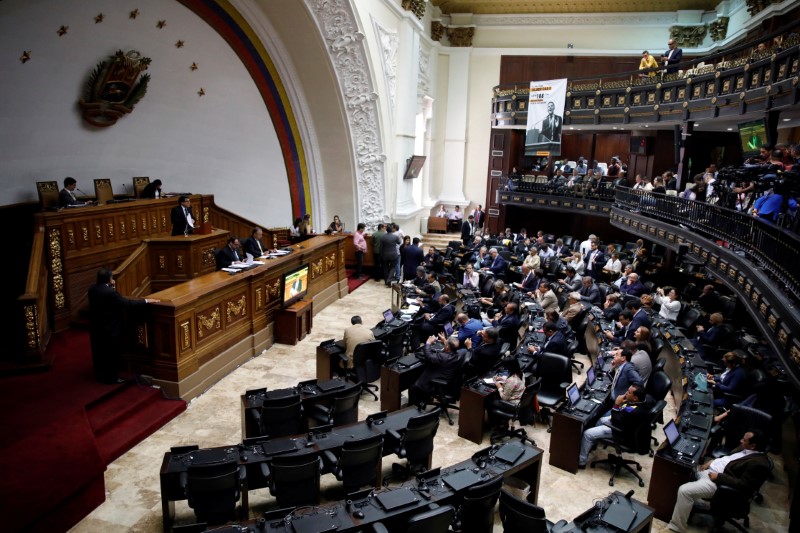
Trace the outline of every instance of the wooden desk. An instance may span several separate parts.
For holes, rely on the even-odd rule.
[[[491,387],[483,387],[477,388],[465,385],[461,390],[459,405],[458,436],[479,444],[483,441],[485,415],[485,401],[488,396],[497,390]]]
[[[380,394],[381,404],[381,410],[394,411],[400,409],[401,397],[402,391],[407,390],[421,375],[425,368],[425,364],[421,362],[409,368],[400,368],[395,365],[391,367],[384,365],[381,369]]]
[[[429,217],[427,225],[427,232],[429,233],[436,232],[447,233],[448,223],[448,219],[440,217]]]
[[[167,394],[189,400],[199,394],[236,367],[272,345],[275,318],[280,309],[282,275],[306,263],[310,265],[307,302],[313,301],[313,307],[305,317],[310,328],[312,310],[319,310],[348,293],[343,261],[343,236],[320,236],[305,241],[300,249],[296,245],[292,253],[249,270],[234,274],[221,271],[207,274],[151,295],[162,302],[147,306],[147,317],[137,324],[137,353],[130,363],[134,371],[154,377],[154,382],[165,388]]]
[[[276,316],[276,325],[275,342],[282,344],[295,345],[307,335],[310,333],[313,325],[313,302],[309,299],[303,299],[283,309],[279,310]]]
[[[612,504],[627,506],[635,513],[635,518],[625,533],[647,533],[651,531],[654,510],[636,499],[626,499],[624,494],[618,491],[613,492],[601,500],[606,507]],[[618,533],[618,529],[607,525],[596,519],[598,512],[596,507],[592,507],[577,517],[561,531],[565,533]]]
[[[215,229],[208,235],[195,234],[184,236],[173,236],[148,239],[149,248],[151,280],[149,285],[153,291],[160,291],[216,270],[215,250],[225,246],[229,234],[227,230]]]
[[[335,371],[340,368],[339,363],[344,355],[345,351],[335,344],[330,351],[327,347],[318,345],[316,349],[316,380],[323,381],[331,379]]]

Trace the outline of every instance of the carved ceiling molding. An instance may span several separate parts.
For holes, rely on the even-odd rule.
[[[431,39],[437,42],[441,40],[444,34],[445,27],[440,20],[433,20],[431,23]]]
[[[447,28],[448,41],[452,47],[472,47],[472,40],[474,36],[475,28],[473,25],[468,27],[451,27]]]
[[[402,0],[402,6],[404,10],[410,11],[420,20],[424,17],[426,9],[426,0]]]
[[[728,27],[729,17],[720,17],[708,25],[709,34],[713,41],[717,42],[725,39],[727,35],[727,31]]]
[[[652,25],[663,26],[677,22],[677,13],[627,13],[623,14],[615,13],[594,13],[589,16],[582,14],[534,15],[473,15],[471,21],[475,25],[479,27],[498,26],[560,26],[564,25],[575,26],[603,26],[616,25],[633,26]]]
[[[430,90],[431,82],[429,73],[431,52],[428,48],[423,45],[421,45],[419,49],[418,60],[418,84],[417,93],[419,97],[423,96],[430,95]]]
[[[699,26],[671,26],[669,29],[671,39],[675,40],[679,47],[692,48],[697,48],[701,46],[707,32],[706,25],[701,25]]]
[[[364,36],[358,29],[358,19],[349,0],[305,0],[306,5],[328,47],[329,56],[343,97],[351,141],[353,147],[356,172],[358,221],[366,224],[368,228],[375,228],[377,224],[388,220],[385,208],[385,155],[383,151],[378,102],[378,97],[372,82]]]
[[[399,37],[396,31],[392,31],[382,26],[373,18],[372,21],[377,41],[380,46],[385,81],[390,102],[390,109],[395,109],[397,78],[397,66],[398,60],[397,55],[399,43]],[[393,114],[390,114],[390,120],[393,120]]]
[[[782,0],[745,0],[747,7],[748,13],[752,16],[754,16],[773,4],[781,3]]]

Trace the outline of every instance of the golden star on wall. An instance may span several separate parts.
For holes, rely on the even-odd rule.
[[[164,20],[159,20],[156,25],[158,29],[163,29],[166,25],[166,21]]]
[[[135,9],[129,13],[129,18],[132,19],[136,19],[140,13],[138,9]]]
[[[204,88],[201,87],[197,94],[198,94],[199,98],[200,97],[204,96],[205,94]]]
[[[58,29],[57,33],[59,37],[60,37],[68,33],[69,27],[70,26],[63,25]]]
[[[95,24],[97,24],[103,22],[104,18],[105,18],[103,14],[101,13],[100,13],[94,17]]]
[[[20,57],[20,62],[24,64],[28,62],[31,58],[31,51],[23,51],[22,55]]]
[[[175,44],[176,49],[177,48],[181,48],[184,47],[184,43],[186,43],[182,40],[178,40]]]
[[[196,71],[198,68],[198,66],[196,62],[193,62],[190,68],[192,71]]]

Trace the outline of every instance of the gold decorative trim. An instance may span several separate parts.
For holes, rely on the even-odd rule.
[[[231,316],[242,317],[246,316],[246,296],[243,294],[237,303],[231,302],[227,302],[227,307],[226,314],[228,323],[231,323],[233,317]]]
[[[68,241],[70,245],[75,245],[75,237],[74,232],[72,229],[68,229],[67,231],[68,235]]]
[[[60,237],[60,231],[56,228],[51,228],[49,235],[49,243],[51,282],[54,298],[54,303],[56,310],[63,310],[66,306],[66,301],[64,291],[63,265],[62,260],[62,251]]]
[[[121,238],[125,238],[126,236],[126,227],[124,219],[123,221],[120,221],[120,234]]]
[[[262,309],[263,305],[263,294],[262,289],[263,288],[259,287],[255,289],[255,295],[256,311],[258,311]]]
[[[107,225],[108,233],[108,237],[111,239],[115,238],[114,237],[114,228],[113,223],[108,223]]]
[[[323,260],[321,257],[316,263],[312,263],[311,265],[312,269],[312,279],[313,279],[322,274],[323,270]]]
[[[207,267],[215,265],[216,261],[214,254],[214,248],[213,247],[202,250],[202,263],[204,267]]]
[[[188,320],[180,324],[181,332],[182,345],[182,349],[185,350],[189,349],[191,345],[190,338],[190,324]]]
[[[176,262],[177,266],[179,269],[183,269],[183,255],[181,254],[176,257]]]
[[[137,343],[141,346],[147,348],[148,346],[147,337],[147,333],[146,324],[142,323],[137,325]]]
[[[101,227],[98,223],[96,226],[95,224],[95,236],[98,241],[102,239],[102,232]]]
[[[88,227],[84,226],[81,228],[82,232],[82,238],[84,242],[88,242],[89,238],[88,237]]]
[[[34,351],[38,350],[40,346],[40,340],[38,328],[39,327],[38,318],[37,307],[33,305],[26,305],[23,309],[23,315],[24,313],[27,343],[29,350]]]
[[[218,306],[209,317],[197,314],[197,328],[198,338],[202,339],[204,335],[204,331],[218,330],[221,328],[220,311]]]
[[[203,207],[203,221],[204,223],[208,223],[210,219],[209,211],[209,207]]]
[[[141,224],[142,230],[143,232],[147,232],[147,219],[144,215],[142,218]]]
[[[131,230],[134,235],[137,231],[136,223],[136,219],[135,217],[131,217],[130,224],[131,222]]]
[[[166,265],[165,256],[161,255],[159,255],[158,258],[159,263],[159,267],[161,270],[165,270],[166,269]]]
[[[161,216],[161,227],[162,231],[166,231],[166,217],[163,213]]]

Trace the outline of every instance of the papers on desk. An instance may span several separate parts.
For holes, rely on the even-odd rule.
[[[417,297],[407,297],[406,299],[406,303],[410,305],[416,305],[418,308]]]
[[[495,382],[493,378],[484,378],[483,381],[486,385],[495,386]]]
[[[291,252],[287,250],[277,250],[274,252],[269,254],[270,257],[278,257],[289,254]]]
[[[403,316],[410,316],[415,314],[420,310],[420,306],[416,304],[410,304],[407,308],[402,311]]]
[[[238,267],[238,268],[232,265],[231,267],[224,267],[220,270],[231,273],[236,273],[241,271],[244,267],[242,266]]]

